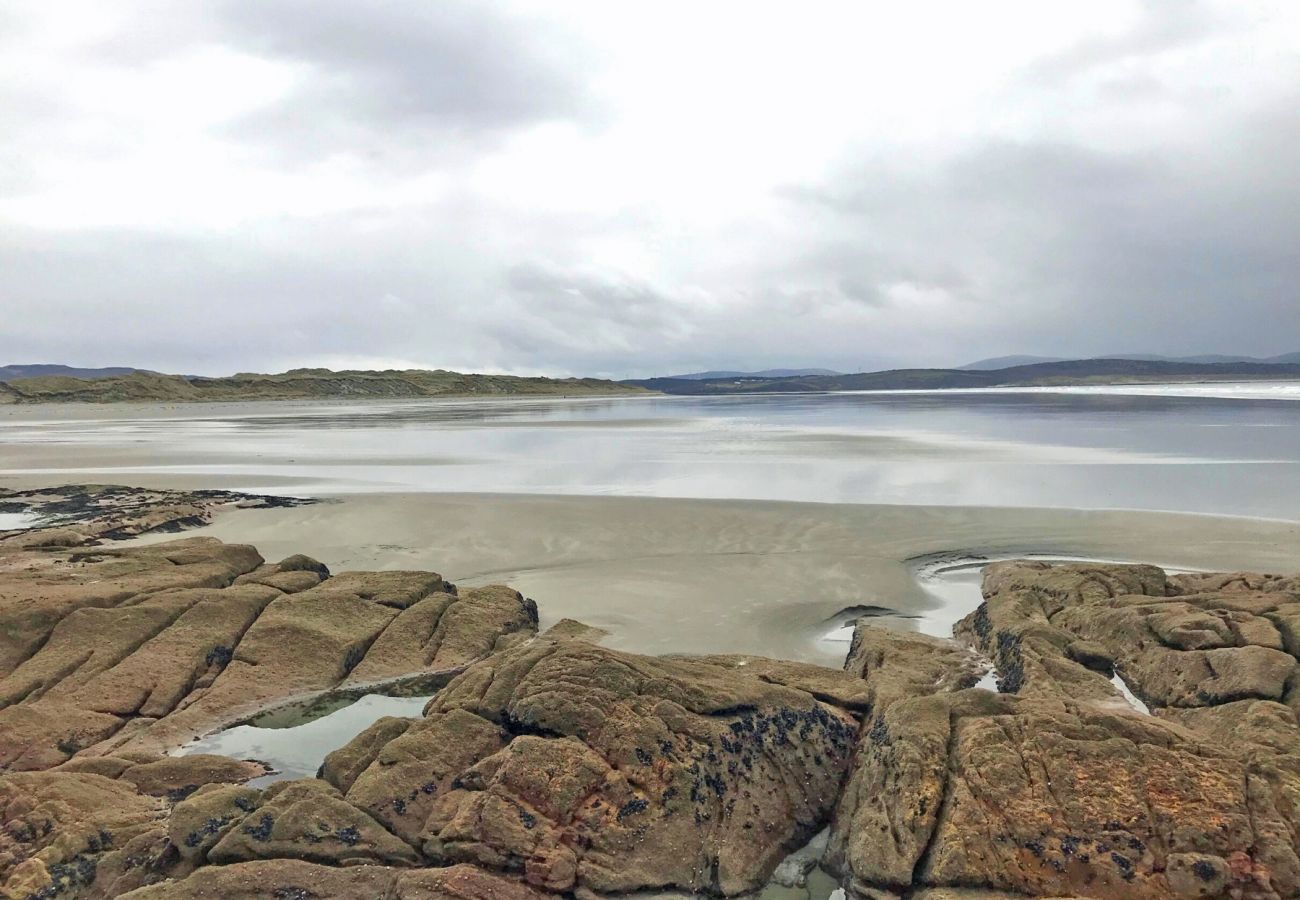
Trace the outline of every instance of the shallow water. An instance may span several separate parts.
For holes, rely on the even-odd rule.
[[[884,612],[871,615],[869,620],[885,627],[898,627],[942,638],[951,638],[956,623],[979,607],[983,599],[981,591],[984,568],[991,563],[1004,560],[1027,559],[1050,563],[1123,563],[1123,560],[1105,560],[1087,557],[1027,552],[992,556],[966,556],[951,554],[916,561],[912,569],[913,576],[933,605],[917,614],[905,615]],[[856,617],[851,615],[835,616],[820,641],[847,646],[851,641]],[[1167,573],[1185,572],[1190,570],[1177,568],[1166,568]]]
[[[272,773],[249,782],[252,786],[259,787],[279,780],[314,777],[327,754],[344,745],[367,727],[384,716],[419,717],[429,697],[397,698],[371,694],[320,716],[320,706],[306,713],[299,709],[289,716],[276,713],[193,741],[179,749],[178,754],[210,753],[265,762],[275,769]]]
[[[757,396],[226,404],[179,406],[11,407],[0,410],[0,475],[129,480],[142,475],[181,477],[257,491],[325,495],[380,491],[542,493],[820,501],[824,502],[1146,509],[1296,519],[1300,499],[1300,383],[1244,384]]]
[[[39,518],[29,513],[21,512],[19,513],[0,513],[0,531],[15,530],[30,528],[34,527],[39,524]]]

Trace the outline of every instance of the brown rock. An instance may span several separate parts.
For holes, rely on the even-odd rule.
[[[1233,872],[1231,886],[1255,897],[1290,897],[1300,882],[1300,863],[1294,852],[1294,784],[1252,773],[1248,762],[1216,753],[1184,731],[1151,718],[1119,716],[1086,704],[1066,704],[972,691],[895,702],[871,727],[837,813],[825,864],[858,883],[894,890],[975,885],[1033,896],[1172,897],[1188,883],[1177,874],[1180,855],[1202,853],[1217,872]]]
[[[536,608],[514,590],[500,586],[465,590],[462,594],[436,593],[406,607],[373,645],[363,661],[350,673],[349,682],[356,683],[376,682],[415,672],[445,673],[449,676],[491,653],[502,636],[519,632],[535,635],[537,620]]]
[[[338,791],[322,780],[302,780],[277,783],[262,793],[261,802],[238,823],[228,829],[208,852],[208,859],[216,865],[258,859],[299,859],[336,865],[367,862],[395,865],[412,865],[420,860],[417,852],[355,806],[344,801]]]
[[[297,860],[267,860],[200,869],[188,878],[138,890],[124,896],[132,900],[295,900],[299,898],[330,898],[336,900],[543,900],[544,895],[515,881],[463,865],[432,869],[406,870],[367,865],[339,869]]]
[[[304,592],[278,596],[267,605],[230,653],[230,659],[208,688],[189,703],[150,727],[147,732],[128,741],[124,746],[145,749],[161,749],[182,743],[193,736],[295,698],[323,691],[339,685],[397,614],[395,608],[372,601],[360,587],[365,575],[379,574],[377,591],[405,597],[429,584],[441,584],[439,577],[430,573],[345,573]]]
[[[209,754],[193,754],[179,757],[162,757],[152,761],[131,765],[117,776],[120,780],[132,784],[143,794],[166,797],[174,801],[189,795],[201,786],[209,784],[239,784],[266,774],[268,770],[264,764]]]
[[[985,603],[957,626],[958,633],[990,654],[1011,691],[1025,695],[1053,695],[1063,698],[1103,700],[1110,687],[1083,675],[1070,666],[1080,641],[1101,649],[1088,651],[1093,660],[1108,656],[1136,694],[1153,707],[1204,707],[1250,698],[1290,701],[1290,686],[1297,674],[1293,623],[1300,623],[1300,596],[1276,589],[1285,582],[1273,576],[1180,576],[1172,582],[1151,566],[1097,565],[1049,566],[1043,563],[1015,562],[990,565],[985,573]]]
[[[610,634],[607,630],[568,618],[564,618],[554,624],[543,633],[544,637],[554,640],[584,640],[591,643],[599,644]]]
[[[1274,627],[1297,599],[1283,592],[1257,593],[1248,578],[1231,591],[1212,581],[1215,593],[1187,593],[1202,580],[1168,586],[1152,567],[1047,566],[1016,563],[989,567],[983,604],[958,630],[996,659],[1005,695],[966,690],[896,700],[869,723],[836,815],[824,863],[865,893],[974,888],[1031,896],[1146,897],[1203,896],[1282,898],[1300,893],[1300,868],[1295,839],[1300,827],[1300,738],[1292,708],[1260,697],[1289,696],[1295,677],[1295,659],[1278,648],[1286,629]],[[1146,717],[1120,706],[1111,685],[1076,660],[1110,656],[1141,696],[1180,703]],[[883,653],[866,680],[891,686],[926,668],[915,655]],[[946,653],[938,648],[929,653],[936,667]],[[1081,650],[1080,641],[1104,648]]]
[[[201,788],[176,805],[168,821],[168,838],[183,860],[194,865],[206,861],[208,852],[231,829],[243,821],[257,806],[261,794],[259,790],[238,785],[209,785]]]
[[[163,544],[124,549],[29,551],[5,555],[0,562],[0,612],[7,628],[0,632],[0,677],[8,675],[47,641],[56,625],[75,610],[122,605],[136,597],[178,588],[227,586],[236,577],[254,569],[262,562],[253,547],[223,544],[213,539],[194,538]]]
[[[23,772],[0,778],[0,871],[0,890],[5,897],[52,896],[111,896],[106,885],[121,875],[121,862],[129,846],[134,851],[153,843],[162,833],[165,801],[142,795],[130,784],[87,773],[61,772]]]
[[[523,871],[526,882],[551,890],[614,893],[668,886],[733,894],[760,887],[782,857],[805,842],[830,813],[859,723],[850,712],[790,683],[818,684],[821,696],[863,698],[861,681],[847,673],[739,658],[657,659],[609,651],[584,642],[538,640],[472,665],[431,701],[425,716],[382,749],[345,795],[408,841],[420,841],[427,859],[445,862],[471,862],[494,870]]]
[[[409,727],[420,720],[398,717],[386,716],[377,720],[342,747],[325,756],[319,775],[344,793],[349,790],[359,775],[368,768],[382,749],[407,731]]]

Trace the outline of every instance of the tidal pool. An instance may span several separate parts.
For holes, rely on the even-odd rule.
[[[384,716],[419,717],[429,697],[391,697],[370,693],[354,701],[325,701],[321,704],[272,711],[245,724],[223,730],[188,743],[177,751],[178,755],[209,753],[266,762],[274,771],[249,783],[257,788],[281,780],[314,777],[327,754],[343,746],[359,733]]]
[[[0,511],[0,531],[20,530],[37,527],[40,523],[39,517],[27,512],[5,513]]]

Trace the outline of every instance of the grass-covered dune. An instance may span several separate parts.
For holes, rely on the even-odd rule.
[[[325,369],[297,369],[277,374],[242,373],[226,377],[197,377],[141,372],[92,380],[58,376],[21,379],[0,384],[0,403],[87,402],[178,402],[328,399],[394,399],[432,397],[533,395],[560,396],[645,393],[645,388],[595,378],[551,378],[457,373],[443,370],[336,371]]]

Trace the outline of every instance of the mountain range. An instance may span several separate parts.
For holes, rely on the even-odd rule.
[[[666,377],[678,379],[701,380],[706,380],[728,378],[764,378],[818,376],[834,376],[843,374],[834,370],[818,368],[788,369],[779,368],[754,371],[744,371],[718,370],[676,375]]]
[[[1096,359],[1168,362],[1202,364],[1250,363],[1271,365],[1300,363],[1300,351],[1269,357],[1255,357],[1235,355],[1205,355],[1174,357],[1151,354],[1109,354]],[[1067,362],[1072,358],[1023,355],[1014,355],[983,359],[957,367],[962,370],[986,371],[1033,364]]]
[[[1162,360],[1092,359],[1041,362],[993,369],[902,369],[832,376],[812,376],[773,378],[670,379],[660,378],[633,380],[625,383],[665,393],[692,395],[784,392],[824,392],[866,390],[923,390],[1025,386],[1050,386],[1094,384],[1300,379],[1300,363],[1227,362],[1205,363]]]

